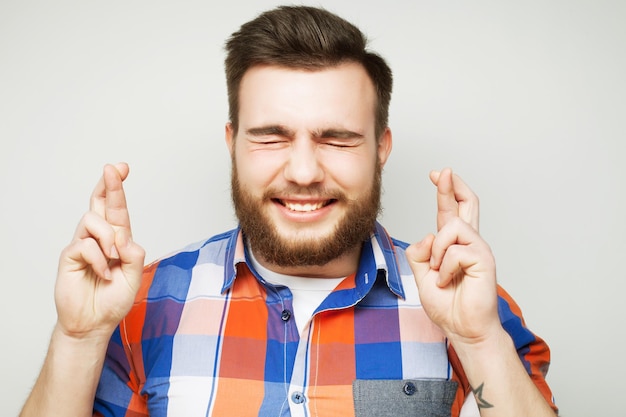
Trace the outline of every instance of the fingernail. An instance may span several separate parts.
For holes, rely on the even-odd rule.
[[[111,248],[110,253],[110,258],[113,259],[119,259],[119,254],[114,244]]]
[[[106,268],[104,272],[104,275],[105,279],[110,280],[112,277],[111,270],[108,268]]]

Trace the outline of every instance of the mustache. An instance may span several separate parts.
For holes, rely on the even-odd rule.
[[[264,200],[270,200],[276,198],[276,196],[286,197],[294,195],[310,197],[314,199],[325,200],[345,200],[347,199],[344,193],[338,190],[329,189],[318,184],[314,184],[309,186],[300,186],[293,184],[291,184],[281,188],[275,187],[269,188],[264,192],[262,196]]]

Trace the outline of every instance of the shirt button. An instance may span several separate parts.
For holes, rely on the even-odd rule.
[[[292,312],[286,309],[281,312],[281,319],[286,322],[287,321],[291,318]]]
[[[403,391],[406,395],[410,396],[414,394],[417,390],[417,389],[414,383],[410,382],[407,382],[403,387]]]
[[[291,396],[292,401],[296,404],[302,404],[305,400],[304,394],[302,392],[296,391],[297,392],[293,392]]]

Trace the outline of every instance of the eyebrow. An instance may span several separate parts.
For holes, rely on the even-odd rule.
[[[287,127],[280,125],[268,125],[266,126],[254,127],[246,130],[246,134],[253,136],[275,135],[289,137],[295,136],[295,132]],[[345,139],[362,138],[365,136],[360,133],[346,129],[330,128],[326,129],[314,130],[311,135],[315,138],[341,138]]]
[[[254,127],[246,130],[247,135],[255,136],[274,135],[290,137],[294,135],[294,132],[284,126],[278,125],[270,125],[266,126]]]
[[[313,132],[314,137],[321,138],[335,138],[344,139],[363,138],[364,136],[363,134],[349,130],[345,129],[324,129],[318,132]]]

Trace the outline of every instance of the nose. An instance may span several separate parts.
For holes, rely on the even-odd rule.
[[[318,158],[317,147],[315,141],[309,138],[296,138],[291,144],[289,158],[285,166],[284,173],[285,179],[301,186],[308,186],[322,181],[324,176],[324,172]]]

